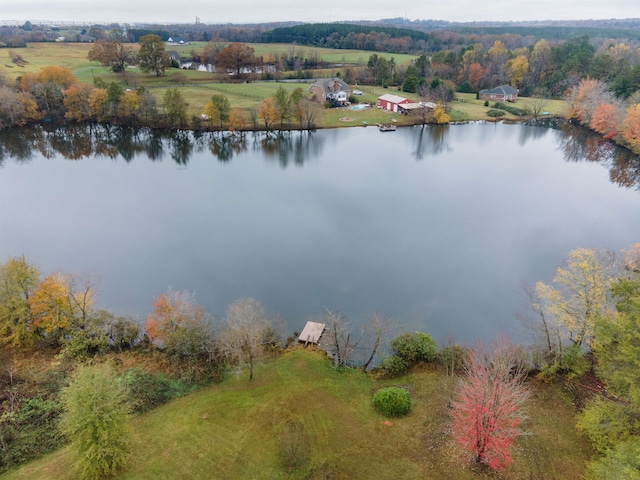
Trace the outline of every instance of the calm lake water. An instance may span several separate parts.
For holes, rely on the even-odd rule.
[[[182,132],[169,136],[116,129],[19,130],[0,134],[0,258],[24,254],[44,272],[62,271],[92,274],[98,278],[98,307],[145,318],[154,297],[168,289],[193,291],[198,301],[214,314],[222,314],[227,305],[240,297],[254,297],[286,320],[289,332],[301,329],[307,319],[321,315],[324,309],[339,310],[355,323],[374,310],[396,317],[403,328],[430,331],[439,342],[490,338],[501,332],[523,342],[528,338],[513,314],[522,311],[521,282],[549,281],[569,250],[581,246],[618,250],[640,240],[639,159],[578,129],[561,130],[521,125],[473,124],[444,127],[408,128],[384,134],[371,127],[288,134],[279,139],[249,136],[242,140],[210,134],[195,136]]]

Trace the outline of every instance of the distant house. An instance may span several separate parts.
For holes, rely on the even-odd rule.
[[[506,102],[516,102],[518,95],[518,90],[510,86],[506,85],[504,85],[488,90],[480,90],[479,95],[480,99],[488,100],[492,100]]]
[[[188,41],[183,40],[185,39],[175,38],[169,37],[166,42],[166,44],[171,45],[188,45],[191,43]]]
[[[181,61],[180,56],[178,52],[174,50],[169,50],[167,52],[169,56],[172,63],[173,64],[175,63],[179,68],[181,64]]]
[[[325,329],[325,324],[316,322],[308,321],[305,326],[298,338],[298,343],[311,344],[318,344],[323,333]]]
[[[391,94],[386,94],[379,97],[377,101],[377,106],[385,110],[394,112],[403,113],[403,109],[406,113],[404,106],[410,106],[417,105],[412,100],[399,96]]]
[[[312,92],[316,101],[321,102],[330,101],[342,105],[347,104],[351,91],[349,85],[339,78],[333,78],[329,79],[320,79],[315,82],[309,87],[309,91]]]

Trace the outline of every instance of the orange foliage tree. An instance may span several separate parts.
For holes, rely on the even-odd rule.
[[[152,340],[160,345],[164,345],[172,334],[180,327],[194,323],[203,323],[205,319],[205,312],[204,308],[196,304],[194,297],[189,292],[179,291],[160,295],[153,300],[153,311],[146,317],[145,328],[147,333]]]
[[[480,63],[475,62],[469,66],[468,75],[468,80],[470,84],[474,90],[478,90],[484,75],[484,69]]]
[[[635,104],[627,109],[627,112],[623,121],[620,133],[627,144],[635,151],[640,151],[640,104]]]
[[[620,109],[615,104],[607,103],[600,103],[596,108],[596,109],[591,120],[590,127],[597,132],[605,136],[604,137],[609,139],[614,137],[618,134],[620,127]]]
[[[89,120],[92,116],[92,111],[90,105],[90,98],[94,88],[91,84],[77,83],[62,92],[64,97],[63,103],[67,110],[65,114],[65,118],[79,122]]]

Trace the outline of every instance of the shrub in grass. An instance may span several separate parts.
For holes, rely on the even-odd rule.
[[[403,359],[411,365],[413,365],[420,361],[430,362],[434,360],[437,349],[436,343],[433,339],[430,334],[422,332],[415,332],[413,333],[406,333],[394,338],[391,342],[390,346],[397,356]]]
[[[407,360],[396,355],[387,355],[383,356],[380,364],[379,369],[385,376],[394,376],[399,375],[409,368],[411,366]]]
[[[494,109],[497,109],[506,111],[516,116],[521,116],[525,115],[525,112],[521,109],[511,105],[499,102],[495,102],[493,106]]]
[[[130,396],[129,401],[132,412],[137,413],[143,413],[169,401],[185,393],[188,389],[186,385],[179,381],[170,379],[165,375],[161,373],[151,373],[138,369],[131,369],[123,376],[121,381],[128,391]]]
[[[409,392],[404,389],[397,387],[388,387],[377,391],[373,397],[373,404],[376,410],[388,417],[397,417],[404,416],[409,412],[411,405],[411,398]]]
[[[289,470],[300,469],[306,465],[310,458],[311,449],[309,436],[303,424],[289,419],[278,433],[277,442],[278,453],[283,466]]]
[[[503,111],[501,110],[491,109],[487,112],[487,116],[494,118],[496,118],[501,117],[506,115],[507,114]]]

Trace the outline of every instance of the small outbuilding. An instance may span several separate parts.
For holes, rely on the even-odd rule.
[[[516,102],[518,95],[518,90],[508,85],[503,85],[489,90],[481,90],[479,93],[479,98],[485,100],[490,100],[506,102]]]
[[[300,335],[297,341],[300,343],[317,345],[319,342],[325,329],[326,325],[322,323],[316,322],[308,321],[305,326]]]

